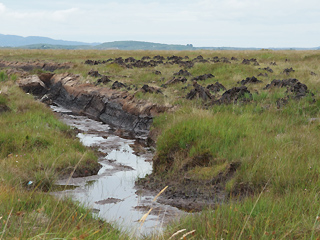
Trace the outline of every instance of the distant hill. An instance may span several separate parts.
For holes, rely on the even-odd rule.
[[[18,48],[33,49],[85,49],[108,50],[108,49],[131,50],[193,50],[197,49],[195,48],[191,45],[178,45],[164,44],[148,42],[134,41],[116,41],[114,42],[108,42],[93,46],[87,45],[64,45],[42,44],[33,44],[29,45],[21,46]]]
[[[75,50],[80,50],[91,49],[95,49],[94,46],[90,45],[60,45],[48,44],[44,44],[40,43],[42,44],[34,44],[22,46],[17,47],[15,48],[30,49],[58,49]]]
[[[132,50],[192,50],[196,49],[191,45],[193,44],[183,45],[179,45],[163,44],[150,42],[136,41],[115,41],[113,42],[109,42],[103,43],[94,47],[94,49],[111,49]]]
[[[0,47],[10,47],[28,49],[68,49],[72,50],[81,49],[91,49],[104,50],[108,49],[131,50],[202,50],[200,49],[207,50],[259,50],[263,48],[248,48],[226,47],[195,47],[191,44],[184,45],[172,44],[165,44],[149,42],[137,41],[119,41],[100,43],[89,43],[74,41],[68,41],[51,39],[51,38],[35,36],[31,37],[24,37],[13,35],[8,35],[0,34]],[[267,48],[273,50],[320,50],[320,47],[313,48]]]
[[[8,35],[0,34],[0,47],[19,47],[27,45],[41,44],[60,45],[67,45],[72,46],[87,45],[92,46],[100,44],[101,43],[88,43],[73,41],[68,41],[51,39],[51,38],[35,36],[25,37],[14,35]]]

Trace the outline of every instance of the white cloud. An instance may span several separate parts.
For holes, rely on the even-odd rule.
[[[8,34],[12,34],[26,36],[34,35],[43,36],[54,37],[58,37],[59,33],[60,30],[64,28],[64,26],[69,26],[69,23],[72,22],[76,24],[75,18],[80,17],[81,13],[78,8],[74,8],[59,10],[47,10],[43,9],[27,10],[29,9],[23,10],[11,9],[7,7],[2,3],[0,3],[0,25],[1,33]],[[52,35],[52,32],[57,32],[58,34],[57,36]],[[60,36],[59,39],[63,38],[63,36]]]
[[[31,10],[33,11],[27,10],[23,11],[19,10],[14,10],[7,8],[4,4],[0,3],[0,13],[2,13],[0,17],[4,19],[9,17],[10,21],[16,21],[16,20],[28,22],[29,21],[33,22],[34,21],[38,23],[36,24],[42,24],[45,20],[45,22],[50,21],[66,21],[68,17],[72,17],[72,15],[77,13],[79,9],[75,8],[60,10],[51,11],[49,10]]]
[[[6,10],[6,8],[4,4],[0,3],[0,14],[3,14]]]
[[[52,17],[52,19],[58,21],[63,21],[61,22],[65,21],[74,14],[76,14],[80,11],[79,10],[78,8],[72,8],[70,9],[64,10],[60,10],[52,12],[49,16],[50,17]]]

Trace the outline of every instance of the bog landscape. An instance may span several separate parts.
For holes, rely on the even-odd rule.
[[[320,167],[319,163],[320,117],[320,52],[316,50],[244,50],[238,51],[200,50],[180,51],[68,50],[22,49],[0,49],[0,239],[250,239],[318,239],[320,235]],[[102,171],[109,171],[105,164],[114,168],[110,174],[135,171],[134,166],[101,159],[110,155],[111,150],[102,151],[97,144],[84,146],[77,136],[90,134],[67,124],[61,120],[62,114],[53,111],[52,106],[68,109],[72,118],[85,117],[107,125],[115,140],[119,137],[130,141],[130,150],[137,156],[145,156],[144,162],[152,163],[152,170],[146,174],[137,176],[132,179],[136,195],[152,194],[154,202],[176,209],[182,214],[163,220],[163,229],[141,234],[131,234],[137,231],[108,221],[95,212],[93,208],[70,197],[62,197],[55,193],[77,187],[70,182],[85,178],[92,180],[86,184],[88,189]],[[158,215],[161,221],[164,214],[151,204],[139,207],[140,217],[135,221],[142,226],[150,217]],[[109,206],[126,200],[109,195],[95,202],[96,205]],[[116,142],[111,142],[112,148],[119,149]],[[65,179],[69,184],[64,185],[58,184]],[[111,139],[109,135],[101,138]]]

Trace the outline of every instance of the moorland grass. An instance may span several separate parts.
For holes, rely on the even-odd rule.
[[[121,51],[111,50],[105,51],[0,50],[0,58],[4,56],[9,60],[38,60],[61,62],[69,61],[74,63],[74,68],[55,71],[58,73],[67,71],[71,73],[81,74],[84,82],[95,82],[97,78],[89,77],[87,72],[92,69],[109,76],[112,81],[118,80],[130,86],[129,93],[134,94],[136,98],[148,100],[156,103],[175,106],[175,112],[162,114],[154,119],[153,130],[158,134],[154,175],[159,176],[164,185],[171,177],[182,176],[197,181],[207,181],[218,176],[225,176],[222,187],[228,197],[226,202],[219,204],[213,209],[207,209],[182,219],[178,222],[169,225],[162,239],[167,239],[180,229],[196,230],[195,235],[187,238],[200,239],[317,239],[320,235],[319,217],[320,212],[319,197],[319,159],[320,101],[319,96],[320,78],[320,51],[273,51],[269,50],[253,51]],[[178,65],[160,65],[153,67],[127,69],[116,64],[88,65],[83,64],[85,60],[105,60],[118,57],[134,57],[139,60],[144,56],[155,56],[160,55],[165,57],[175,55],[183,57],[187,55],[191,59],[201,55],[205,58],[222,57],[239,59],[226,63],[197,63],[188,70],[192,75],[186,83],[180,83],[161,89],[163,94],[144,94],[138,90],[145,84],[158,87],[173,78],[173,74],[184,68]],[[252,94],[252,99],[246,103],[241,102],[224,105],[207,105],[201,100],[186,100],[185,96],[193,88],[190,80],[196,76],[210,73],[216,77],[198,83],[204,86],[220,81],[227,89],[240,85],[236,83],[247,77],[257,76],[261,72],[269,75],[257,78],[263,83],[246,85]],[[274,79],[288,79],[295,78],[307,85],[311,92],[299,100],[291,98],[282,106],[277,105],[278,100],[287,96],[286,88],[263,89]],[[20,145],[33,150],[32,157],[43,149],[47,149],[56,144],[54,140],[38,138],[25,130],[18,140]],[[24,100],[19,104],[11,102],[11,106],[17,114],[31,107]],[[13,136],[4,151],[3,156],[7,159],[16,140]],[[259,62],[259,66],[241,64],[244,58],[248,59],[255,58]],[[284,69],[292,67],[295,71],[288,74],[283,73]],[[230,165],[235,164],[236,170],[230,174]],[[39,118],[36,124],[50,119]],[[204,160],[198,164],[193,164],[198,158]],[[271,73],[263,69],[267,67],[273,68]],[[61,128],[49,123],[49,128]],[[223,92],[218,92],[214,97],[219,98]],[[153,74],[155,70],[161,71],[161,75]],[[10,179],[15,179],[16,174],[11,173]],[[68,131],[61,127],[62,135]],[[11,161],[10,169],[16,164]],[[175,239],[181,238],[182,234],[178,234]],[[50,164],[45,169],[53,169]],[[6,215],[12,210],[8,207]],[[32,131],[37,131],[35,124]],[[10,126],[8,119],[5,124]],[[55,161],[59,162],[58,154]],[[276,65],[269,64],[276,61]],[[17,115],[21,120],[23,116]],[[70,167],[74,164],[71,160]],[[112,83],[105,85],[110,87]],[[29,140],[25,138],[28,134]],[[31,172],[27,176],[32,176]]]
[[[56,179],[71,174],[76,167],[90,169],[97,166],[97,157],[94,151],[86,148],[75,137],[71,128],[60,122],[50,109],[40,102],[35,102],[32,96],[24,93],[9,80],[0,84],[2,102],[9,107],[10,111],[0,113],[0,216],[0,239],[100,239],[126,239],[125,234],[120,232],[101,220],[93,217],[91,211],[74,203],[68,199],[60,199],[44,192],[51,191]]]
[[[6,184],[1,184],[0,189],[1,190],[0,199],[1,206],[0,213],[0,235],[1,239],[127,239],[124,235],[103,221],[93,217],[91,211],[83,207],[77,205],[70,200],[66,199],[60,200],[53,196],[36,191],[27,190],[18,186],[14,187]]]
[[[228,202],[219,205],[214,209],[209,209],[181,220],[170,232],[185,228],[189,230],[196,229],[198,239],[315,239],[320,235],[318,218],[320,209],[319,198],[319,157],[320,153],[318,146],[320,126],[320,121],[313,122],[309,119],[319,119],[320,104],[318,99],[314,102],[308,97],[299,101],[291,99],[285,107],[278,109],[274,100],[283,95],[279,92],[266,92],[263,97],[253,97],[253,103],[244,105],[240,104],[214,107],[208,110],[190,108],[186,107],[173,114],[166,114],[155,119],[154,128],[160,128],[162,132],[158,138],[157,145],[156,165],[154,169],[156,175],[177,179],[177,174],[182,181],[186,176],[190,179],[207,181],[218,176],[225,176],[231,163],[238,163],[238,167],[231,177],[226,178],[224,189],[229,197]],[[186,168],[191,162],[195,160],[195,156],[209,156],[210,161],[206,165]]]
[[[12,176],[8,181],[26,183],[32,180],[39,188],[50,188],[53,181],[56,177],[71,173],[80,159],[82,160],[78,167],[81,168],[85,165],[89,170],[97,165],[97,158],[93,152],[86,149],[79,141],[74,138],[66,137],[72,134],[72,130],[64,124],[58,121],[49,108],[42,104],[34,101],[32,96],[22,93],[17,86],[10,86],[6,93],[7,97],[7,104],[11,111],[1,114],[0,125],[2,130],[0,134],[0,153],[2,169],[6,169],[5,173]],[[13,177],[18,175],[18,178]]]
[[[212,73],[216,78],[208,79],[201,84],[206,85],[218,81],[228,88],[233,87],[237,82],[249,77],[256,76],[260,73],[267,73],[269,77],[257,77],[264,82],[260,85],[249,86],[249,90],[257,90],[274,79],[284,79],[294,77],[307,84],[309,88],[313,88],[314,83],[319,78],[315,75],[310,75],[311,71],[318,73],[320,68],[317,62],[320,55],[318,51],[274,51],[270,50],[250,51],[131,51],[109,50],[100,51],[98,50],[25,50],[21,49],[9,50],[3,49],[0,53],[0,58],[5,56],[5,60],[20,61],[30,61],[37,60],[58,62],[56,63],[71,62],[74,64],[73,68],[56,70],[56,73],[68,72],[82,75],[84,82],[90,82],[95,83],[98,78],[87,76],[90,70],[96,70],[100,73],[108,76],[113,81],[119,81],[124,83],[131,88],[130,93],[135,94],[145,84],[160,86],[167,81],[173,78],[173,74],[184,68],[176,64],[172,65],[168,64],[161,64],[155,67],[137,68],[128,69],[117,64],[110,63],[95,65],[88,65],[83,63],[87,60],[107,60],[110,58],[114,59],[120,57],[124,58],[133,57],[138,60],[144,56],[148,56],[152,57],[158,55],[169,57],[174,55],[182,57],[189,56],[189,61],[200,55],[204,58],[223,57],[229,58],[233,57],[238,58],[230,63],[224,63],[220,62],[216,63],[211,62],[207,63],[195,63],[193,67],[187,70],[194,75],[186,78],[189,80],[199,75]],[[176,105],[180,103],[180,97],[184,97],[188,91],[192,90],[192,84],[189,82],[176,84],[162,90],[164,94],[151,94],[143,95],[137,94],[137,98],[148,99],[156,103]],[[241,64],[243,59],[253,59],[257,59],[259,66]],[[295,72],[288,75],[284,74],[283,69],[292,67]],[[270,73],[262,69],[267,67],[271,67],[274,73]],[[160,71],[162,75],[156,75],[152,72],[156,70]],[[110,87],[113,83],[108,83],[106,86]],[[271,62],[276,62],[276,65],[270,65]]]

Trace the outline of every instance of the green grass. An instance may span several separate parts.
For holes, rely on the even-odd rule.
[[[74,135],[72,129],[58,120],[47,106],[33,100],[33,97],[24,93],[16,86],[10,82],[0,83],[1,95],[1,102],[10,107],[11,111],[0,113],[0,206],[0,239],[55,239],[59,238],[68,239],[126,239],[125,234],[121,233],[110,225],[99,219],[93,217],[91,211],[80,206],[67,199],[62,200],[48,194],[57,179],[70,174],[78,169],[85,169],[89,170],[97,166],[97,157],[94,151],[84,147]]]
[[[13,176],[18,175],[18,178],[13,177],[7,180],[15,183],[20,182],[24,184],[31,180],[40,188],[49,189],[53,183],[53,180],[64,174],[70,174],[81,158],[82,160],[78,167],[82,168],[86,166],[89,170],[97,165],[97,158],[92,151],[88,151],[85,147],[81,145],[77,139],[68,137],[72,132],[70,128],[58,121],[49,108],[39,103],[34,102],[33,97],[23,94],[16,86],[9,89],[8,104],[12,111],[1,115],[0,126],[2,130],[0,134],[0,156],[2,160],[0,164],[4,169],[7,169],[6,174]]]
[[[184,176],[196,181],[214,179],[218,176],[226,176],[226,172],[230,163],[239,163],[239,166],[231,176],[225,178],[224,192],[230,197],[228,201],[219,205],[214,209],[205,210],[198,215],[188,217],[175,224],[168,234],[181,229],[196,230],[196,238],[201,239],[302,239],[316,239],[320,234],[318,218],[320,207],[318,200],[320,188],[318,160],[319,153],[318,142],[320,131],[319,122],[310,123],[309,118],[319,118],[319,98],[314,104],[309,96],[299,101],[291,100],[282,110],[276,107],[275,100],[283,96],[281,90],[254,95],[252,103],[245,105],[218,106],[208,110],[196,110],[192,108],[185,108],[173,114],[168,114],[159,117],[155,120],[154,127],[162,130],[158,140],[154,174],[162,176],[162,180],[173,178],[183,180]],[[206,156],[209,160],[205,166],[200,163],[189,164],[197,160],[196,156]],[[268,104],[268,108],[263,107]]]
[[[320,189],[318,160],[319,152],[317,141],[320,132],[319,123],[310,124],[307,120],[311,117],[319,117],[319,101],[312,105],[318,111],[309,111],[304,101],[298,102],[293,101],[281,112],[274,107],[261,113],[252,112],[252,106],[232,106],[238,110],[233,113],[231,106],[225,107],[224,111],[195,111],[187,114],[188,110],[176,114],[158,118],[155,123],[155,127],[164,128],[158,139],[156,164],[155,173],[167,178],[179,176],[186,176],[195,181],[202,180],[207,181],[225,174],[226,169],[231,162],[239,162],[239,166],[231,178],[227,178],[225,185],[225,191],[229,198],[227,202],[220,204],[214,209],[205,210],[198,215],[190,216],[175,224],[167,234],[172,233],[180,229],[196,230],[196,239],[238,239],[241,235],[241,239],[309,239],[313,235],[315,240],[320,234],[318,218],[320,207],[318,199]],[[205,166],[197,165],[186,169],[182,167],[194,160],[196,155],[201,156],[205,155],[209,156],[210,162]],[[244,198],[243,193],[249,191],[250,195]],[[261,192],[261,198],[258,197]]]
[[[256,197],[232,201],[230,203],[218,205],[215,209],[209,209],[202,212],[182,219],[173,226],[170,226],[166,236],[169,236],[178,229],[196,230],[196,239],[316,239],[319,235],[319,221],[318,217],[320,206],[316,200],[319,196],[317,192],[308,190],[304,190],[291,192],[282,197],[268,193],[268,185],[260,198]]]
[[[6,96],[4,94],[0,94],[0,105],[6,105],[8,101]]]
[[[270,95],[270,108],[266,109],[252,104],[241,106],[234,105],[217,107],[209,111],[186,108],[174,114],[161,116],[156,119],[154,126],[163,130],[157,141],[157,160],[154,172],[166,170],[180,171],[186,164],[197,156],[206,155],[210,157],[209,167],[222,161],[233,162],[241,162],[242,164],[235,177],[239,178],[236,182],[246,183],[259,191],[272,175],[278,176],[274,181],[276,189],[283,193],[283,188],[299,183],[308,182],[311,177],[304,165],[314,165],[319,152],[314,142],[319,133],[318,124],[309,124],[308,119],[319,116],[319,100],[312,104],[306,99],[299,101],[291,100],[285,108],[279,111],[273,102],[274,95]],[[256,111],[257,107],[261,111]],[[294,171],[291,167],[295,167]]]
[[[95,82],[96,78],[88,77],[88,71],[93,69],[131,87],[130,94],[134,94],[136,98],[164,105],[175,105],[174,111],[157,116],[154,120],[153,131],[158,134],[156,153],[154,160],[154,176],[165,185],[173,179],[182,182],[185,177],[196,182],[207,182],[220,177],[222,180],[219,186],[227,199],[212,209],[204,209],[201,213],[188,216],[169,226],[162,239],[167,239],[175,232],[182,229],[189,231],[196,230],[195,235],[186,239],[196,239],[317,239],[320,235],[319,218],[320,214],[319,195],[320,178],[319,157],[320,105],[319,90],[320,60],[318,51],[162,51],[72,51],[30,50],[0,50],[0,56],[13,61],[38,59],[44,61],[64,62],[69,61],[75,64],[73,69],[55,71],[81,74],[83,82]],[[1,160],[0,167],[7,170],[1,173],[1,178],[12,186],[20,186],[23,190],[27,180],[32,179],[40,188],[47,189],[59,174],[64,174],[62,169],[71,169],[80,158],[89,160],[94,159],[94,154],[73,140],[60,140],[66,136],[72,135],[66,126],[55,121],[53,117],[42,114],[45,110],[37,111],[39,105],[33,105],[31,96],[20,100],[15,90],[1,100],[12,109],[12,113],[1,113],[0,126],[5,130],[0,132]],[[183,57],[187,55],[192,59],[200,55],[205,58],[220,57],[235,57],[239,59],[230,63],[197,63],[188,71],[194,75],[185,83],[179,83],[161,89],[163,94],[144,94],[138,90],[145,84],[156,87],[173,78],[173,74],[183,68],[177,65],[160,65],[156,67],[126,69],[116,64],[110,64],[91,66],[83,64],[86,59],[99,60],[121,57],[126,58],[132,56],[138,59],[154,55],[170,56],[175,55]],[[218,81],[228,89],[239,85],[237,81],[266,72],[269,77],[258,77],[263,83],[246,85],[253,95],[249,102],[225,105],[209,105],[198,99],[190,101],[184,98],[193,87],[190,79],[199,75],[211,73],[216,77],[198,83],[205,87]],[[282,98],[287,98],[286,88],[263,89],[274,79],[287,79],[296,78],[307,86],[315,96],[310,93],[299,101],[289,97],[287,104],[279,107],[276,102]],[[248,59],[256,58],[260,66],[240,64],[244,58]],[[40,229],[38,234],[47,234],[51,232],[61,237],[66,231],[59,233],[53,228],[49,231]],[[283,69],[292,67],[296,71],[287,75],[283,74]],[[1,220],[7,218],[12,208],[9,204]],[[25,158],[29,159],[20,167],[14,160],[20,161]],[[49,135],[39,136],[39,132],[54,130]],[[271,67],[274,72],[270,73],[258,68]],[[73,234],[77,231],[74,225],[67,225]],[[163,75],[154,75],[153,70],[161,71]],[[12,133],[6,132],[9,127],[13,129]],[[237,166],[235,170],[230,170],[231,165]],[[216,98],[222,95],[223,91],[216,94]],[[269,64],[276,61],[276,67]],[[0,224],[0,234],[4,226]],[[319,75],[310,75],[311,71]],[[34,110],[36,114],[27,114]],[[12,198],[11,203],[18,204]],[[148,239],[159,239],[154,236]],[[61,152],[63,148],[69,152]]]
[[[92,217],[90,210],[84,208],[76,205],[70,200],[57,200],[57,198],[37,191],[27,191],[18,187],[14,187],[2,184],[0,188],[1,191],[0,198],[1,207],[0,212],[0,235],[2,239],[79,239],[126,239],[122,237],[119,231],[114,229],[108,224],[98,219]]]
[[[8,78],[8,77],[5,72],[1,71],[0,74],[0,82],[3,82],[7,80]]]

